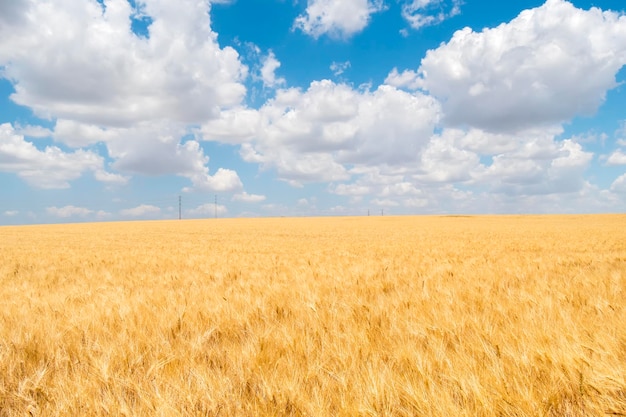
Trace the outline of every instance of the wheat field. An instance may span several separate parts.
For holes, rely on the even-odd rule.
[[[556,416],[626,416],[626,215],[582,215],[578,216],[366,217],[321,218],[227,219],[0,227],[0,416]]]

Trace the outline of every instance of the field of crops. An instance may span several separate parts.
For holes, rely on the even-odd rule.
[[[9,416],[485,416],[626,416],[626,215],[585,216],[363,217],[340,218],[214,219],[207,220],[0,227],[0,417]]]

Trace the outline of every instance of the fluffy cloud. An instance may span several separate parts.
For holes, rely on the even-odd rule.
[[[22,126],[18,124],[15,124],[14,129],[17,134],[32,138],[46,138],[52,136],[52,130],[39,126],[31,125]]]
[[[478,130],[444,129],[440,134],[434,134],[414,162],[401,167],[359,167],[351,169],[352,181],[339,183],[328,187],[331,193],[348,197],[354,205],[376,209],[391,201],[398,203],[396,210],[427,212],[514,212],[521,209],[529,211],[560,211],[555,199],[559,197],[567,198],[575,206],[585,206],[585,198],[597,198],[597,210],[610,205],[609,199],[585,181],[584,174],[592,158],[592,154],[583,150],[582,146],[572,140],[554,140],[561,130],[555,128],[551,131],[530,130],[516,136],[498,135]],[[541,204],[541,199],[554,203],[554,207]],[[517,200],[528,202],[516,208],[515,204]]]
[[[401,165],[413,162],[417,159],[421,149],[428,141],[439,116],[439,106],[435,100],[420,93],[411,94],[388,86],[382,86],[375,90],[356,90],[349,86],[326,80],[312,83],[306,91],[295,89],[278,90],[274,99],[270,100],[258,112],[251,111],[242,118],[229,113],[221,122],[202,127],[207,140],[221,140],[222,135],[228,137],[228,127],[232,126],[235,132],[244,132],[253,142],[242,144],[241,155],[245,161],[260,164],[264,168],[274,168],[281,179],[296,185],[306,182],[338,181],[347,179],[350,175],[347,166],[352,165]],[[234,120],[250,122],[247,126],[233,123]]]
[[[308,0],[308,5],[304,14],[298,17],[294,23],[294,27],[300,29],[305,33],[316,38],[326,34],[333,37],[348,38],[361,31],[368,25],[372,14],[386,9],[382,0]]]
[[[235,171],[218,168],[212,176],[207,166],[208,158],[196,140],[181,140],[191,132],[189,126],[219,116],[220,112],[240,104],[246,91],[242,83],[248,71],[233,48],[219,48],[216,34],[211,30],[209,14],[210,2],[187,0],[174,3],[163,0],[144,0],[134,9],[127,0],[107,0],[102,4],[96,1],[68,0],[63,2],[23,0],[11,6],[3,5],[1,11],[20,21],[20,26],[0,22],[0,75],[11,80],[15,89],[12,100],[33,110],[40,117],[56,119],[54,130],[22,128],[24,135],[52,136],[54,140],[73,148],[83,148],[99,143],[105,144],[115,169],[125,173],[147,175],[179,175],[190,179],[195,187],[219,191],[242,189],[241,182]],[[13,138],[12,148],[28,154],[28,161],[3,161],[0,170],[16,173],[31,184],[44,188],[63,188],[87,170],[93,171],[97,180],[110,184],[124,184],[129,178],[103,170],[103,158],[92,151],[80,150],[67,154],[54,146],[41,151],[21,139]],[[150,18],[149,36],[137,36],[131,29],[132,17]],[[279,62],[270,54],[266,62],[264,77],[275,86],[282,81],[272,74]]]
[[[269,51],[268,55],[263,59],[262,66],[260,71],[263,84],[265,87],[272,88],[285,84],[285,78],[276,78],[275,71],[280,67],[281,63],[276,59],[275,54],[271,51]]]
[[[222,111],[218,118],[208,121],[202,125],[201,130],[203,137],[223,143],[232,144],[241,144],[253,139],[257,134],[260,128],[261,118],[259,112],[253,109],[239,107]]]
[[[15,92],[11,97],[16,103],[30,107],[40,116],[58,118],[103,126],[128,126],[138,122],[158,120],[172,120],[187,123],[204,121],[218,114],[221,107],[238,105],[245,94],[245,87],[240,83],[248,71],[240,62],[237,52],[231,48],[220,48],[215,33],[210,29],[209,2],[189,0],[174,2],[162,0],[144,0],[141,11],[152,19],[148,37],[136,36],[131,29],[131,17],[136,13],[127,0],[108,0],[102,5],[95,1],[67,0],[63,2],[24,0],[13,6],[1,6],[22,23],[17,26],[0,24],[0,66],[4,66],[4,75],[14,83]]]
[[[421,155],[421,162],[419,165],[419,173],[413,177],[423,183],[452,183],[465,182],[471,180],[473,171],[480,167],[480,156],[471,151],[457,147],[454,142],[455,137],[453,132],[446,131],[440,136],[435,136]]]
[[[68,188],[70,181],[78,179],[86,172],[93,172],[97,180],[110,183],[114,182],[121,183],[126,182],[124,178],[115,174],[107,172],[104,168],[104,161],[102,157],[90,151],[80,150],[73,152],[64,152],[57,147],[49,146],[40,151],[33,143],[26,141],[22,135],[18,135],[9,123],[0,125],[0,171],[14,173],[34,187],[49,189]]]
[[[114,160],[112,167],[121,172],[151,176],[168,175],[178,175],[189,179],[195,188],[213,191],[235,191],[243,188],[237,172],[219,167],[214,174],[210,176],[208,166],[209,158],[204,152],[198,141],[192,139],[182,142],[180,138],[185,136],[190,132],[184,125],[167,122],[142,123],[128,128],[105,128],[62,119],[57,121],[53,135],[56,140],[74,146],[85,146],[96,143],[105,143],[109,156]],[[129,178],[98,171],[95,177],[103,182],[116,183],[127,181]]]
[[[626,174],[623,174],[614,181],[609,189],[613,192],[622,194],[626,194]]]
[[[207,203],[190,210],[186,211],[186,214],[193,217],[194,216],[209,217],[218,216],[222,216],[228,213],[228,211],[226,207],[220,204],[216,205],[212,203]]]
[[[405,70],[401,73],[398,72],[397,68],[393,68],[393,69],[388,75],[385,80],[385,84],[399,88],[405,88],[409,90],[416,90],[422,86],[422,81],[416,71],[409,70]]]
[[[94,176],[96,180],[105,184],[116,185],[123,185],[128,183],[130,177],[108,172],[103,169],[99,169],[94,172]]]
[[[97,143],[115,139],[117,135],[114,130],[108,130],[95,125],[82,123],[76,121],[63,119],[58,119],[56,123],[52,134],[55,140],[74,148],[85,147]]]
[[[199,190],[225,192],[230,192],[239,190],[243,188],[243,185],[236,171],[231,170],[229,169],[219,168],[214,175],[210,175],[206,172],[192,176],[191,178],[195,188]],[[187,187],[184,191],[191,191]]]
[[[577,115],[592,115],[604,100],[607,90],[616,86],[615,75],[626,62],[626,16],[594,9],[584,11],[563,0],[548,0],[543,6],[523,12],[511,22],[477,33],[468,28],[458,31],[448,43],[428,52],[419,69],[422,87],[441,100],[447,123],[454,125],[467,125],[493,131],[514,131],[543,124],[549,125],[566,121]]]
[[[74,217],[77,216],[84,217],[93,213],[93,210],[81,207],[76,207],[72,205],[62,207],[58,208],[59,207],[54,206],[46,208],[47,213],[57,217],[64,218]]]
[[[608,157],[607,161],[607,165],[626,165],[626,154],[620,150],[616,150]]]
[[[438,24],[451,17],[458,15],[460,11],[461,0],[444,1],[440,0],[409,0],[402,5],[402,16],[409,24],[414,29],[419,29],[425,26],[429,26]]]
[[[513,195],[531,195],[576,192],[582,188],[585,182],[583,175],[593,156],[591,153],[583,151],[581,145],[570,140],[555,142],[550,139],[543,142],[530,142],[516,151],[494,157],[491,166],[486,169],[481,179],[492,187],[493,191]]]
[[[161,213],[161,208],[151,205],[142,204],[136,207],[127,209],[120,210],[120,215],[126,217],[152,217]]]
[[[258,203],[264,201],[267,197],[263,195],[249,194],[245,192],[242,192],[242,193],[234,195],[232,199],[233,201],[237,201],[249,203]]]

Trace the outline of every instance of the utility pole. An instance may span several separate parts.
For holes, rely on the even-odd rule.
[[[217,195],[215,195],[215,218],[217,218]]]
[[[183,219],[182,218],[182,199],[180,195],[179,196],[179,220]]]
[[[384,216],[384,209],[381,209],[381,216]]]

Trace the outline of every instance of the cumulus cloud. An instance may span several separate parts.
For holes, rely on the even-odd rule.
[[[31,125],[22,126],[18,124],[14,124],[14,129],[17,134],[27,137],[34,138],[46,138],[52,136],[52,131],[49,129],[41,126]]]
[[[511,153],[495,156],[491,165],[479,179],[491,185],[493,191],[513,195],[545,194],[575,192],[580,190],[583,186],[585,181],[583,175],[592,158],[593,154],[583,150],[581,145],[571,140],[566,140],[559,142],[548,140],[541,143],[539,139],[536,143],[531,142]]]
[[[351,183],[343,183],[330,187],[330,192],[339,195],[350,196],[353,202],[360,202],[365,196],[388,199],[392,199],[396,201],[401,201],[407,199],[413,199],[424,195],[423,191],[417,187],[415,182],[413,182],[404,174],[400,174],[385,172],[378,168],[364,168],[355,173],[356,180]]]
[[[461,0],[455,0],[449,1],[445,0],[408,0],[402,6],[402,16],[409,24],[414,29],[419,29],[426,26],[430,26],[438,24],[449,18],[460,14]]]
[[[625,153],[618,149],[619,150],[615,150],[608,158],[606,162],[607,164],[608,165],[626,165],[626,155]]]
[[[401,73],[398,72],[397,68],[393,68],[386,78],[384,82],[385,84],[399,88],[405,88],[409,90],[417,90],[422,85],[422,81],[419,75],[416,71],[409,70],[405,70]]]
[[[208,171],[191,177],[195,189],[208,191],[229,192],[236,191],[242,189],[243,185],[236,171],[228,169],[220,168],[213,175],[209,175]],[[191,191],[187,187],[184,191]]]
[[[19,129],[19,134],[34,137],[52,136],[55,141],[73,148],[83,148],[104,143],[115,170],[130,174],[153,175],[178,175],[188,178],[199,188],[215,190],[239,190],[242,183],[234,171],[215,168],[212,176],[209,172],[208,159],[197,140],[187,140],[193,126],[219,116],[220,112],[239,106],[246,92],[243,82],[249,70],[240,62],[238,53],[230,47],[220,48],[216,33],[212,31],[209,14],[211,2],[188,0],[173,3],[161,0],[146,0],[134,8],[127,0],[108,0],[103,4],[94,1],[70,0],[62,2],[23,0],[12,6],[4,5],[2,11],[21,21],[20,25],[10,25],[0,22],[0,76],[10,79],[16,92],[10,97],[16,103],[30,108],[41,118],[56,119],[53,131],[32,125]],[[86,171],[93,171],[96,179],[108,184],[125,184],[130,177],[109,172],[103,168],[103,158],[93,151],[62,152],[57,146],[41,151],[23,141],[18,145],[31,156],[28,165],[4,162],[0,169],[16,173],[30,183],[43,188],[63,188]],[[277,85],[283,82],[272,74],[279,62],[270,53],[264,73],[267,82]],[[147,36],[138,36],[131,28],[132,19],[139,17],[151,20]]]
[[[361,31],[369,24],[372,14],[379,12],[385,9],[384,1],[380,0],[309,0],[305,13],[297,17],[293,26],[316,39],[325,34],[332,37],[341,38],[348,38]]]
[[[480,166],[480,156],[469,150],[456,147],[454,141],[454,133],[446,131],[442,135],[433,137],[424,152],[422,153],[419,168],[420,173],[415,175],[415,178],[421,182],[450,183],[455,183],[468,181],[472,179],[472,171],[476,169]]]
[[[563,122],[576,116],[593,114],[603,102],[607,91],[616,86],[615,75],[626,62],[626,16],[594,8],[587,11],[576,8],[566,0],[548,0],[543,6],[524,11],[512,21],[492,29],[475,32],[468,28],[456,32],[449,42],[427,53],[420,66],[421,86],[442,101],[446,122],[451,125],[466,125],[492,131],[515,131],[543,124],[549,125]]]
[[[124,176],[120,174],[117,174],[105,171],[104,169],[99,169],[94,172],[94,176],[97,181],[107,184],[114,185],[123,185],[127,184],[130,178],[128,176]]]
[[[614,181],[609,189],[613,192],[621,194],[626,194],[626,174],[623,174]]]
[[[257,110],[241,107],[221,111],[219,117],[211,120],[203,124],[201,128],[201,133],[203,137],[223,143],[232,144],[241,144],[249,141],[255,137],[260,129],[261,117]]]
[[[397,200],[389,199],[378,199],[378,198],[371,200],[371,202],[374,206],[383,207],[396,207],[400,205]]]
[[[151,205],[142,204],[134,208],[124,209],[120,210],[120,215],[126,217],[151,217],[157,215],[161,213],[161,208]]]
[[[78,216],[80,217],[84,217],[93,213],[95,211],[86,208],[73,206],[74,205],[69,205],[62,207],[58,207],[54,206],[45,208],[47,213],[57,217],[64,218],[74,217]]]
[[[275,72],[281,65],[280,61],[277,60],[274,53],[270,50],[267,56],[262,60],[262,66],[260,70],[261,75],[261,79],[265,87],[272,88],[285,84],[285,78],[277,78]]]
[[[219,167],[214,174],[210,175],[208,165],[209,159],[197,140],[191,139],[182,142],[181,138],[189,134],[189,129],[184,125],[167,122],[141,123],[129,128],[112,127],[106,128],[61,119],[57,121],[54,132],[54,137],[58,141],[75,146],[85,146],[96,143],[105,143],[109,156],[113,160],[112,167],[120,172],[150,176],[175,175],[188,178],[195,188],[217,191],[236,191],[243,187],[236,172]],[[113,184],[120,184],[128,181],[128,176],[117,175],[98,170],[95,177],[100,181]]]
[[[267,197],[263,195],[251,194],[246,193],[248,192],[241,192],[243,193],[235,194],[232,199],[233,201],[237,201],[249,203],[258,203],[264,201]]]
[[[501,135],[477,130],[447,129],[433,135],[415,160],[402,166],[384,167],[363,166],[350,169],[351,180],[329,186],[330,193],[349,197],[352,203],[360,205],[369,204],[370,208],[385,201],[393,201],[410,212],[516,212],[515,201],[522,200],[528,203],[523,205],[524,210],[535,209],[563,211],[552,208],[553,198],[548,196],[566,196],[575,205],[584,205],[585,198],[599,198],[597,207],[610,203],[608,199],[601,196],[599,190],[593,189],[583,177],[593,155],[573,140],[555,140],[561,130],[555,128],[551,130],[530,130],[518,135]],[[550,206],[541,204],[541,197],[549,201]]]
[[[16,174],[30,185],[38,188],[49,189],[70,188],[70,182],[79,178],[87,172],[93,172],[97,180],[107,182],[125,182],[122,176],[105,171],[104,166],[104,161],[102,157],[90,151],[80,150],[73,152],[65,152],[54,146],[47,146],[44,150],[40,150],[32,143],[25,140],[23,136],[16,133],[11,124],[5,123],[0,126],[0,171]]]
[[[228,113],[223,121],[203,127],[204,139],[220,141],[225,135],[229,143],[227,131],[230,126],[237,132],[243,132],[252,140],[242,144],[240,154],[245,161],[259,164],[265,169],[275,169],[280,178],[294,185],[311,182],[341,181],[349,178],[348,165],[400,165],[415,161],[422,147],[427,143],[439,118],[439,105],[435,100],[421,93],[412,94],[384,85],[373,91],[355,89],[347,85],[325,80],[313,82],[306,91],[294,88],[278,90],[275,96],[257,111],[249,110],[245,117],[238,118]],[[234,120],[247,121],[249,125],[235,124]]]
[[[170,120],[188,123],[204,121],[216,115],[220,108],[240,104],[246,89],[241,83],[248,69],[240,63],[237,52],[230,47],[220,48],[215,33],[210,29],[209,2],[188,0],[173,2],[150,0],[143,2],[142,12],[152,19],[148,37],[139,37],[131,31],[131,17],[134,11],[127,0],[108,0],[104,8],[96,1],[70,0],[60,2],[25,0],[11,12],[22,17],[22,24],[16,27],[0,25],[0,65],[4,65],[4,75],[14,83],[15,93],[10,97],[18,104],[30,107],[40,116],[64,119],[105,126],[127,126],[141,121]]]
[[[110,130],[91,124],[81,123],[73,120],[57,119],[55,125],[53,135],[54,139],[58,142],[63,143],[73,148],[85,147],[97,143],[105,143],[116,138],[115,129]]]
[[[228,214],[228,209],[223,205],[211,203],[207,203],[199,206],[193,209],[187,210],[186,214],[190,216],[196,216],[207,217],[222,216]]]

